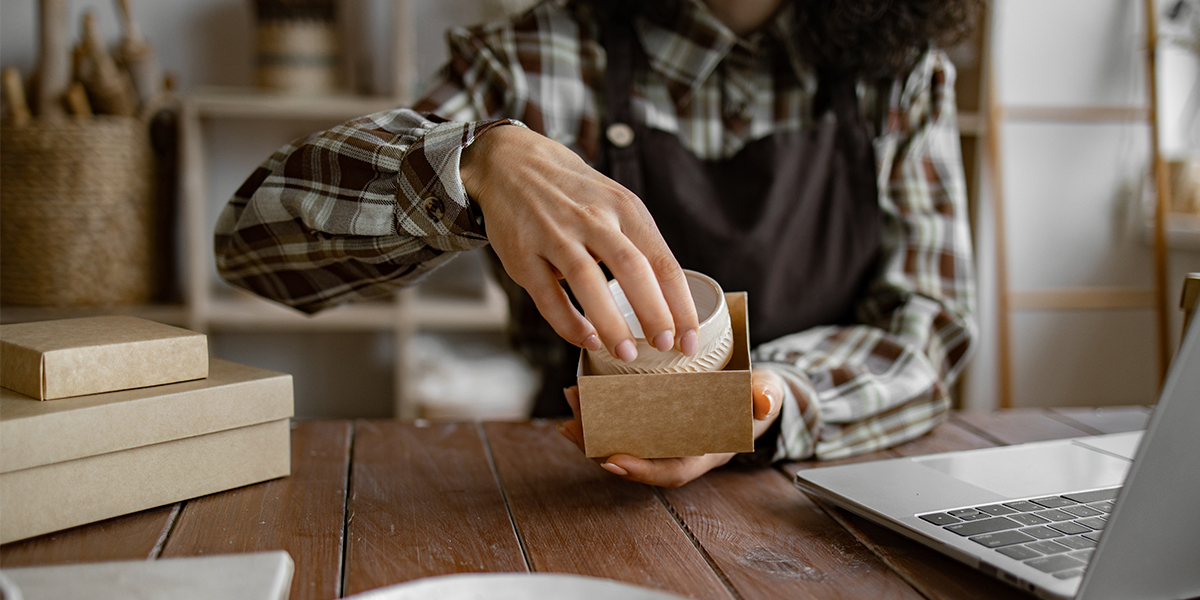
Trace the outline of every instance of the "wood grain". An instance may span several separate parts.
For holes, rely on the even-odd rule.
[[[892,451],[901,456],[914,456],[933,453],[991,447],[996,445],[993,441],[989,440],[953,421],[948,421],[936,427],[929,433],[914,440],[891,448]]]
[[[558,572],[603,577],[696,598],[730,598],[730,594],[651,487],[626,481],[604,471],[557,432],[554,421],[535,421],[531,423],[490,423],[483,425],[518,531],[522,537],[533,572]]]
[[[358,421],[356,428],[348,519],[345,595],[421,577],[468,572],[527,571],[523,556],[476,424],[470,423],[447,423],[422,426],[394,421]]]
[[[290,595],[291,600],[334,599],[340,595],[345,503],[352,434],[352,425],[345,421],[295,421],[292,432],[292,476],[199,498],[186,504],[164,548],[163,557],[191,556],[209,554],[286,550],[296,565]]]
[[[958,413],[950,417],[952,421],[998,444],[1005,445],[1092,435],[1096,432],[1069,425],[1053,418],[1044,409],[1014,409],[996,413]]]
[[[168,532],[181,504],[176,503],[24,540],[0,546],[0,568],[125,560],[144,560],[152,558],[160,551],[158,543]]]
[[[1127,406],[1125,407],[1078,408],[1055,408],[1050,411],[1051,416],[1072,426],[1091,429],[1100,434],[1118,433],[1144,430],[1152,413],[1151,407],[1139,406]]]
[[[731,465],[712,472],[680,488],[661,492],[668,503],[743,599],[793,598],[800,597],[842,599],[873,598],[921,598],[916,592],[841,526],[791,484],[789,478],[772,469],[750,469]]]

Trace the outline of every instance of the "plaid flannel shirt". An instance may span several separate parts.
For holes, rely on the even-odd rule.
[[[220,214],[215,237],[218,269],[229,282],[309,313],[413,283],[456,253],[486,244],[486,234],[474,220],[458,171],[461,151],[486,129],[502,124],[525,125],[569,147],[594,164],[599,146],[605,56],[590,9],[578,0],[547,0],[513,19],[447,33],[452,57],[429,93],[412,110],[400,108],[359,118],[281,148],[252,174]],[[949,387],[960,373],[975,337],[973,267],[953,90],[954,69],[943,53],[930,49],[904,79],[859,85],[860,105],[880,133],[874,143],[882,219],[881,268],[856,308],[857,325],[816,327],[756,347],[755,364],[778,372],[788,384],[775,436],[759,442],[763,459],[837,458],[881,449],[922,435],[944,419],[950,406]],[[792,42],[793,21],[789,7],[757,33],[741,40],[716,19],[699,0],[688,0],[682,18],[664,19],[651,12],[638,17],[634,27],[649,59],[649,68],[635,74],[633,108],[650,126],[673,133],[701,159],[732,157],[747,143],[775,132],[809,127],[817,77]]]

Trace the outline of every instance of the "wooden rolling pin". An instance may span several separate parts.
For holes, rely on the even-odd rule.
[[[63,99],[72,81],[71,66],[71,46],[69,38],[69,9],[67,0],[40,0],[40,43],[36,103],[37,117],[49,120],[61,119],[65,114]]]
[[[80,73],[80,78],[95,102],[95,109],[97,113],[124,116],[135,116],[137,112],[137,97],[129,78],[121,70],[108,52],[98,27],[94,13],[90,10],[84,13],[83,20],[82,44],[84,56],[95,70],[88,79],[85,73]]]
[[[117,62],[129,72],[134,88],[143,107],[149,106],[162,92],[163,73],[152,46],[143,36],[133,16],[130,0],[117,0],[118,8],[122,19],[123,37],[116,53]]]
[[[31,121],[31,113],[26,100],[24,88],[19,70],[13,66],[3,69],[2,81],[3,91],[11,113],[11,126],[18,128],[26,126]]]

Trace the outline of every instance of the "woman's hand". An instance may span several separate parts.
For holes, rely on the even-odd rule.
[[[561,337],[578,346],[596,351],[603,344],[611,354],[628,362],[636,357],[636,343],[610,292],[599,262],[603,263],[621,284],[650,343],[661,352],[676,347],[691,357],[697,350],[698,319],[685,276],[642,202],[624,187],[595,170],[565,146],[520,126],[490,128],[463,151],[460,173],[468,195],[478,203],[484,214],[489,241],[509,276],[529,293],[541,313]],[[587,316],[586,320],[572,305],[558,280],[565,278]]]
[[[618,454],[605,459],[596,459],[606,470],[627,479],[653,485],[673,488],[678,487],[731,460],[735,453],[722,453],[691,457],[656,459],[642,459],[627,455]],[[774,373],[768,370],[755,368],[752,374],[753,380],[752,387],[755,440],[762,435],[777,417],[781,409],[781,400],[784,396],[783,381]],[[559,432],[584,451],[583,431],[579,418],[579,399],[577,385],[563,390],[575,417],[559,425]]]

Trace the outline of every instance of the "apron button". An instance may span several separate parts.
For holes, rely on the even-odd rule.
[[[613,123],[606,129],[606,137],[613,145],[619,148],[624,148],[629,146],[633,141],[635,136],[632,127],[624,123]]]

